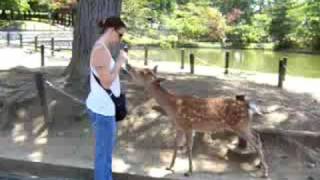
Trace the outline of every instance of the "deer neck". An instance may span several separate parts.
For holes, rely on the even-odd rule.
[[[159,84],[151,84],[149,89],[150,95],[154,97],[158,104],[169,114],[175,112],[176,100],[176,96],[172,94],[169,92]]]

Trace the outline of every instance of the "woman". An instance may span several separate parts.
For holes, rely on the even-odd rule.
[[[94,166],[95,180],[112,180],[112,155],[114,144],[115,146],[116,132],[115,107],[112,100],[105,90],[106,89],[111,90],[114,95],[118,97],[120,94],[120,87],[119,74],[121,67],[126,61],[128,58],[126,51],[121,50],[117,60],[114,60],[111,55],[110,48],[111,47],[119,45],[123,35],[126,31],[126,26],[119,17],[110,17],[98,25],[103,29],[103,33],[95,43],[92,49],[90,61],[90,68],[91,72],[90,77],[90,92],[87,98],[86,102],[95,137],[95,161]]]

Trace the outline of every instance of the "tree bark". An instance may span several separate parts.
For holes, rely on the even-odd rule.
[[[68,84],[77,89],[82,90],[85,95],[88,91],[89,71],[89,61],[91,49],[94,43],[99,36],[101,30],[98,26],[99,21],[111,16],[119,16],[120,14],[122,0],[79,0],[76,9],[76,16],[75,18],[72,49],[72,57],[71,62],[67,68],[66,72],[69,76],[68,80]]]

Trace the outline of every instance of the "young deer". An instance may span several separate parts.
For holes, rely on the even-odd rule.
[[[268,177],[268,167],[263,154],[260,138],[254,135],[250,127],[249,104],[245,101],[223,98],[199,98],[191,96],[183,96],[172,93],[163,88],[160,83],[164,79],[157,78],[154,71],[147,69],[137,70],[129,65],[127,65],[128,72],[134,81],[143,86],[151,95],[174,123],[176,130],[176,134],[174,150],[170,166],[166,169],[171,170],[173,167],[175,162],[179,141],[181,137],[185,136],[187,143],[187,150],[189,161],[189,171],[184,175],[188,176],[192,174],[192,155],[193,135],[193,131],[200,132],[217,132],[230,131],[235,133],[247,141],[250,145],[254,147],[261,159],[263,173],[263,177]]]

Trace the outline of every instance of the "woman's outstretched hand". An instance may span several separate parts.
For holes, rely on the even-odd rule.
[[[123,50],[120,50],[119,56],[117,60],[117,62],[118,60],[120,64],[123,65],[128,59],[128,53]]]

